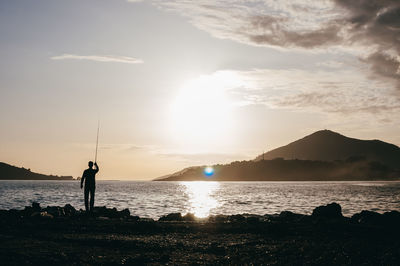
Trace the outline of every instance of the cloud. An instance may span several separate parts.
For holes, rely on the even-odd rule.
[[[255,69],[247,71],[226,70],[214,72],[211,76],[218,76],[221,71],[226,76],[235,76],[238,81],[236,84],[232,83],[229,88],[223,88],[230,103],[239,108],[255,105],[263,105],[271,109],[278,109],[299,112],[306,112],[314,114],[323,114],[333,120],[355,120],[359,119],[387,123],[391,121],[400,119],[400,103],[396,97],[388,97],[393,91],[393,84],[388,80],[369,79],[366,74],[356,67],[343,69],[341,68],[312,70],[290,69]]]
[[[333,60],[329,60],[331,61],[326,61],[320,62],[316,64],[319,67],[323,67],[330,68],[339,69],[343,67],[344,67],[344,63],[339,61]]]
[[[355,1],[341,0],[321,0],[317,1],[305,0],[251,0],[200,0],[196,1],[176,0],[153,0],[152,3],[169,11],[175,11],[189,18],[190,22],[198,28],[205,31],[218,38],[227,39],[252,45],[274,47],[282,49],[299,49],[311,51],[343,50],[360,57],[364,63],[368,64],[373,77],[377,79],[382,78],[392,80],[400,91],[400,73],[399,69],[400,55],[400,0],[359,0]],[[382,66],[386,67],[384,71],[380,70]]]
[[[393,86],[389,81],[375,80],[368,79],[364,73],[355,69],[328,71],[321,70],[317,71],[292,69],[288,70],[263,70],[251,71],[243,74],[250,80],[257,80],[256,84],[262,89],[247,93],[246,97],[251,97],[257,99],[257,103],[262,103],[273,108],[286,108],[310,111],[317,111],[327,113],[345,114],[350,116],[364,114],[375,116],[385,116],[400,111],[400,102],[394,97],[388,97],[392,91]]]
[[[332,1],[285,0],[277,1],[270,1],[256,0],[252,1],[240,0],[229,1],[227,0],[219,0],[213,1],[209,0],[193,1],[167,0],[169,1],[154,1],[160,6],[170,10],[174,10],[190,18],[191,22],[197,27],[203,30],[210,32],[215,37],[231,39],[249,44],[285,47],[296,47],[311,48],[326,45],[341,44],[343,37],[343,29],[341,26],[343,19],[339,10]]]
[[[370,64],[374,74],[384,78],[392,79],[397,81],[399,88],[400,86],[400,63],[399,59],[383,53],[381,52],[377,52],[368,56],[364,61],[369,63]]]
[[[65,54],[61,54],[63,55],[55,56],[51,57],[52,60],[66,60],[70,59],[75,60],[87,60],[99,62],[113,62],[120,63],[135,64],[139,64],[144,62],[140,59],[135,58],[126,56],[103,55],[83,55]]]

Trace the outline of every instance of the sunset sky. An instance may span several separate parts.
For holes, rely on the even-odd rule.
[[[100,118],[99,179],[130,179],[145,180],[168,174],[193,165],[203,165],[251,159],[263,152],[286,144],[320,129],[329,129],[351,137],[366,139],[380,139],[400,146],[400,2],[396,0],[361,0],[357,1],[335,0],[270,0],[146,0],[142,1],[112,0],[1,0],[0,5],[0,161],[47,174],[80,176],[88,161],[94,159],[97,124]]]

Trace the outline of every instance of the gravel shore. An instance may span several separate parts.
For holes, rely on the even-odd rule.
[[[71,206],[41,208],[37,203],[22,210],[0,210],[0,265],[125,265],[204,264],[208,265],[223,264],[286,265],[398,265],[400,258],[400,213],[395,211],[382,214],[365,211],[349,217],[342,217],[340,205],[334,203],[316,208],[312,215],[302,215],[284,211],[278,215],[250,215],[212,216],[205,219],[198,219],[192,215],[170,214],[162,217],[157,221],[130,215],[129,210],[116,211],[116,209],[98,208],[90,215],[76,210]]]

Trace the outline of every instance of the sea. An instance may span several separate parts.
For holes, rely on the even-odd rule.
[[[199,218],[220,214],[226,215],[247,213],[263,215],[280,213],[282,211],[290,211],[303,214],[311,214],[315,207],[333,202],[340,203],[344,216],[350,216],[363,210],[375,211],[381,213],[393,210],[400,211],[400,181],[350,182],[213,182],[209,181],[199,182],[161,182],[109,181],[97,181],[95,200],[95,206],[101,206],[114,207],[120,210],[128,208],[132,215],[156,219],[169,213],[179,212],[183,214],[192,213]],[[0,185],[0,209],[21,209],[32,204],[32,202],[39,202],[42,207],[51,206],[63,206],[69,203],[77,209],[84,209],[83,192],[78,181],[15,181],[1,180]]]

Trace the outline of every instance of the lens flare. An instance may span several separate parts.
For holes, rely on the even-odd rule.
[[[204,174],[207,176],[212,176],[214,174],[214,170],[213,167],[208,166],[208,168],[207,166],[204,170]]]

